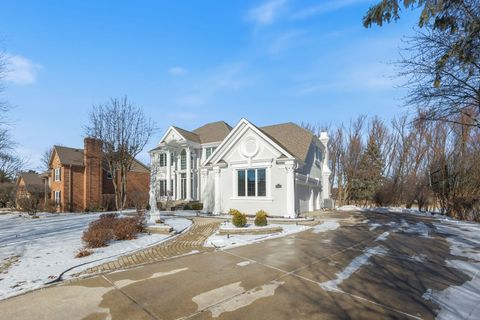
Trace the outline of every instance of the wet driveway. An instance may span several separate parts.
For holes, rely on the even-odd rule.
[[[405,215],[362,213],[335,213],[325,217],[326,223],[337,222],[337,228],[318,228],[285,237],[223,251],[206,252],[151,264],[134,269],[111,273],[37,291],[0,302],[0,319],[13,319],[217,319],[434,319],[442,307],[434,299],[429,299],[427,292],[442,292],[450,287],[459,286],[471,280],[470,276],[449,265],[446,260],[459,259],[451,254],[451,246],[443,234],[439,233],[431,219]]]

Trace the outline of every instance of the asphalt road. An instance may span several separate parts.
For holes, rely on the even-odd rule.
[[[459,285],[470,279],[464,274],[447,266],[445,260],[451,258],[449,245],[444,236],[436,232],[429,219],[404,215],[361,213],[337,213],[325,217],[336,221],[341,225],[334,230],[319,232],[313,230],[232,249],[191,255],[127,270],[81,280],[37,291],[0,302],[0,319],[176,319],[180,318],[199,319],[434,319],[439,307],[422,297],[428,289],[441,291],[451,286]]]

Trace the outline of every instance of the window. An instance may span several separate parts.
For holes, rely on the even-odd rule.
[[[108,180],[112,180],[113,179],[112,175],[113,174],[109,171],[108,170],[106,176]]]
[[[237,193],[240,198],[245,196],[252,197],[266,197],[266,169],[248,169],[246,170],[237,170]]]
[[[54,195],[55,203],[56,205],[60,205],[61,201],[61,191],[55,191]]]
[[[166,196],[167,194],[167,180],[160,180],[160,196]]]
[[[186,151],[184,150],[183,149],[181,153],[181,158],[180,160],[181,164],[181,168],[179,169],[184,170],[186,169]]]
[[[257,196],[266,196],[266,170],[264,169],[258,169],[257,172]]]
[[[238,196],[245,196],[245,170],[240,170],[237,172],[238,176],[237,182],[238,188]]]
[[[208,159],[212,153],[216,150],[216,147],[209,147],[205,149],[206,153],[206,158]]]
[[[61,181],[61,168],[55,168],[54,171],[54,181]]]
[[[165,167],[166,165],[166,154],[163,153],[159,155],[159,161],[160,167]]]

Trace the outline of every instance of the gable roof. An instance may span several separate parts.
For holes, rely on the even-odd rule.
[[[58,156],[60,160],[61,164],[66,165],[82,166],[84,165],[83,160],[83,149],[78,149],[60,146],[54,146],[54,149]]]
[[[315,136],[309,131],[301,127],[294,123],[291,122],[287,123],[279,124],[258,128],[273,140],[279,144],[287,150],[296,158],[305,163],[310,147],[311,143]]]
[[[205,143],[218,142],[223,141],[227,135],[231,132],[232,128],[230,125],[223,121],[218,121],[216,122],[208,123],[194,130],[193,129],[193,133],[197,134],[200,138],[201,143]]]
[[[194,142],[201,143],[200,137],[195,133],[192,132],[178,127],[172,126],[176,131],[186,139]]]
[[[34,172],[23,172],[19,174],[18,183],[22,178],[24,182],[26,190],[31,193],[43,193],[45,192],[45,188],[44,184],[40,175]]]
[[[84,149],[78,149],[60,146],[54,146],[55,151],[59,157],[61,165],[84,166]],[[148,172],[150,171],[148,167],[137,159],[135,159],[132,165],[131,172]]]

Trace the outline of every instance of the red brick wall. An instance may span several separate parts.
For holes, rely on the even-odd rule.
[[[60,160],[57,154],[55,153],[52,161],[51,178],[51,199],[55,201],[55,191],[61,191],[61,201],[60,205],[58,209],[59,212],[65,211],[64,206],[65,193],[64,186],[64,181],[63,177],[64,175],[64,171],[65,171],[60,162]],[[61,173],[61,180],[59,181],[55,181],[55,177],[54,172],[55,168],[60,168],[58,167],[62,168]]]
[[[102,166],[102,148],[101,141],[93,138],[84,138],[84,163],[85,167],[84,178],[84,209],[95,207],[97,208],[101,206],[102,202],[102,175],[103,171]]]

